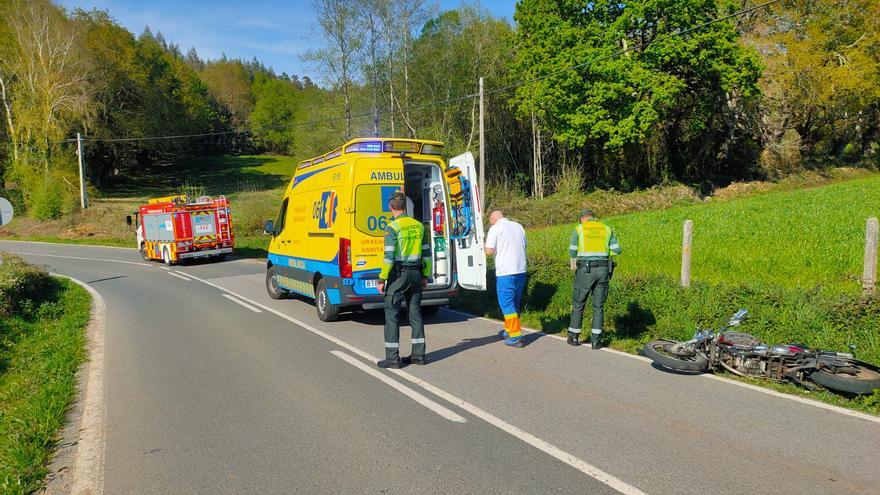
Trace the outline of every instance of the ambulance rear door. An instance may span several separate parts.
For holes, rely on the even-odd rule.
[[[483,223],[474,156],[469,151],[449,160],[449,168],[457,167],[462,173],[453,177],[447,172],[447,181],[456,183],[450,185],[450,192],[459,192],[458,196],[450,198],[450,209],[451,221],[456,222],[458,235],[454,235],[450,242],[454,245],[455,259],[455,268],[460,286],[465,289],[485,291],[486,287],[487,266],[484,240]]]

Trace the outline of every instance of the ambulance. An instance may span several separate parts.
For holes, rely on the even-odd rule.
[[[433,313],[458,293],[458,289],[486,290],[486,260],[482,217],[473,156],[469,152],[451,159],[447,165],[442,158],[443,144],[437,141],[383,138],[354,139],[323,155],[300,162],[283,196],[277,219],[266,221],[265,231],[271,238],[267,263],[266,286],[270,298],[279,299],[295,294],[314,300],[318,316],[323,321],[335,321],[341,312],[383,307],[383,296],[376,287],[383,261],[385,229],[392,218],[387,202],[395,192],[402,190],[406,195],[408,214],[422,223],[430,234],[433,260],[433,272],[423,293],[423,313]]]
[[[169,265],[180,263],[190,259],[201,258],[221,259],[234,251],[234,236],[229,202],[223,195],[216,198],[204,196],[191,200],[184,195],[151,199],[134,213],[134,222],[131,216],[126,217],[127,225],[136,227],[136,240],[139,251],[145,260],[160,260]]]

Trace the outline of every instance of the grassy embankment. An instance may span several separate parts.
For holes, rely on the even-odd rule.
[[[0,492],[7,494],[32,493],[39,489],[47,472],[46,468],[68,409],[76,394],[76,371],[85,358],[85,327],[89,320],[90,298],[87,292],[71,282],[51,277],[43,270],[27,265],[17,258],[4,254],[0,270]]]

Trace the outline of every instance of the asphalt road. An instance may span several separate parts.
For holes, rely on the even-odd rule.
[[[105,493],[563,493],[736,494],[745,493],[880,494],[880,423],[717,380],[662,372],[643,361],[614,353],[571,347],[553,337],[532,333],[524,349],[507,349],[499,339],[500,324],[444,311],[427,321],[429,367],[408,366],[404,373],[376,370],[369,358],[383,354],[382,319],[375,314],[350,315],[335,323],[320,323],[311,304],[300,300],[273,301],[264,293],[264,266],[251,259],[163,269],[158,263],[143,263],[134,250],[0,241],[0,250],[22,253],[27,260],[91,284],[107,301],[105,368],[106,412]],[[408,354],[408,340],[402,335],[402,354]]]

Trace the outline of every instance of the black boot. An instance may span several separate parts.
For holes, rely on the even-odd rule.
[[[568,336],[567,343],[572,346],[578,346],[580,345],[579,338],[579,334],[568,332]]]
[[[407,359],[413,364],[418,365],[424,365],[428,364],[428,357],[423,355],[421,356],[414,355]]]
[[[380,368],[387,368],[400,369],[402,366],[401,360],[399,357],[395,359],[385,359],[377,362],[377,366]]]
[[[593,333],[592,335],[591,333],[591,348],[594,349],[599,349],[601,346],[601,334],[597,334]]]

